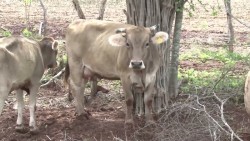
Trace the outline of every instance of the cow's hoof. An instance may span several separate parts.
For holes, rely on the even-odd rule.
[[[23,133],[27,133],[28,131],[27,129],[26,131],[23,125],[16,125],[15,130],[16,132]]]
[[[84,111],[84,112],[80,114],[76,113],[75,116],[76,114],[77,119],[81,119],[84,118],[89,119],[90,116],[92,116],[90,112],[87,110]]]
[[[39,133],[39,129],[36,127],[30,127],[30,134],[35,135]]]

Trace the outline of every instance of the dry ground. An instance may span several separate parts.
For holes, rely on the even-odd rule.
[[[21,134],[15,132],[14,128],[17,115],[15,110],[13,110],[13,106],[15,99],[13,95],[10,95],[0,118],[0,141],[6,141],[10,140],[14,141],[67,140],[73,141],[78,140],[84,140],[88,141],[97,140],[101,140],[105,141],[122,139],[125,140],[152,140],[153,135],[149,133],[145,134],[139,134],[132,130],[125,130],[124,123],[124,100],[123,93],[118,82],[103,81],[101,84],[105,87],[111,90],[109,94],[104,94],[100,93],[90,108],[92,116],[89,120],[82,118],[76,118],[74,107],[72,103],[67,102],[66,95],[67,91],[59,81],[54,87],[41,89],[39,93],[37,113],[37,119],[40,132],[38,135],[30,135],[29,133]],[[205,4],[210,12],[206,12],[199,4],[192,18],[186,12],[183,24],[182,43],[181,53],[185,53],[192,48],[192,44],[213,44],[208,47],[216,50],[218,44],[224,44],[226,40],[227,31],[225,14],[221,12],[216,16],[211,16],[211,8]],[[44,0],[45,4],[48,8],[48,30],[49,34],[57,39],[63,39],[65,28],[71,21],[78,18],[74,9],[70,1],[62,0],[56,0],[52,2],[49,0]],[[10,30],[14,34],[20,34],[25,27],[25,10],[23,4],[19,1],[15,0],[7,2],[4,0],[0,2],[0,26]],[[250,139],[250,119],[244,109],[243,105],[236,106],[234,105],[226,109],[226,113],[231,117],[230,123],[234,128],[246,141]],[[243,52],[249,52],[250,36],[250,29],[234,21],[236,34],[236,51]],[[104,20],[109,20],[125,22],[125,17],[121,10],[125,7],[125,3],[120,0],[109,0],[108,2]],[[233,3],[233,14],[238,18],[250,26],[250,8],[246,0],[239,0]],[[34,31],[38,31],[39,24],[42,19],[42,10],[37,2],[33,2],[30,9],[30,24]],[[96,18],[98,15],[98,8],[97,1],[86,0],[81,4],[87,19]],[[136,117],[136,130],[143,128],[143,120]],[[194,67],[193,63],[188,61],[180,63],[182,67]],[[29,116],[27,106],[25,112],[25,125],[28,126],[28,122]],[[204,66],[208,69],[215,67],[217,63],[212,62]],[[203,69],[204,64],[195,64],[196,69]],[[216,1],[205,0],[207,2],[216,3]],[[223,4],[218,4],[222,6],[222,12],[224,9]]]

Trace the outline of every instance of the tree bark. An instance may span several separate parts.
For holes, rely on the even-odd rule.
[[[86,19],[84,14],[81,8],[78,0],[72,0],[74,7],[78,14],[78,17],[81,19]]]
[[[104,12],[105,12],[105,8],[107,0],[102,0],[101,3],[100,10],[99,11],[99,15],[97,19],[99,20],[103,20]]]
[[[231,0],[224,0],[224,3],[227,16],[228,29],[229,37],[229,43],[228,41],[229,47],[229,51],[232,52],[234,51],[234,49],[233,45],[235,41],[234,36],[234,30],[232,22],[231,5]]]
[[[147,27],[155,25],[159,25],[159,30],[164,31],[165,31],[170,34],[171,33],[174,16],[175,10],[175,0],[126,0],[127,7],[127,11],[122,11],[126,14],[127,18],[127,23],[139,26],[143,26]],[[170,42],[168,41],[167,43],[163,45],[158,48],[162,58],[162,63],[160,68],[157,74],[157,82],[155,86],[155,90],[154,92],[155,96],[153,102],[154,112],[159,112],[168,105],[169,97],[168,87],[169,81],[169,75],[170,53]],[[134,97],[136,102],[135,104],[136,114],[144,114],[143,94],[134,94]]]
[[[177,3],[177,8],[178,10],[176,11],[175,24],[173,38],[173,46],[171,54],[171,58],[170,75],[170,81],[169,88],[170,96],[171,98],[175,98],[178,94],[178,74],[179,56],[179,50],[180,46],[181,32],[183,16],[183,9],[185,2],[184,0],[179,0]]]

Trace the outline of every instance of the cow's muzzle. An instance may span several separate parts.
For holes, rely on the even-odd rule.
[[[145,69],[145,66],[143,61],[141,60],[131,60],[129,66],[129,68],[136,69]]]

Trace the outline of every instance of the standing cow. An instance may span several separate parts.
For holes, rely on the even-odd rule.
[[[23,95],[23,90],[29,94],[29,103],[30,119],[29,124],[31,133],[35,133],[38,131],[36,126],[35,113],[36,97],[38,90],[40,86],[40,80],[45,70],[45,69],[54,67],[57,65],[56,60],[57,52],[57,48],[58,42],[52,38],[46,37],[39,42],[33,41],[24,37],[18,36],[14,36],[10,37],[0,38],[0,113],[2,113],[4,102],[7,98],[8,94],[14,90],[16,90],[17,101],[18,107],[18,113],[16,131],[23,131],[23,116],[22,114],[24,106]]]
[[[69,25],[66,32],[66,48],[68,59],[69,70],[65,71],[70,71],[70,86],[72,90],[72,94],[76,97],[76,110],[78,114],[87,114],[84,110],[84,90],[88,79],[84,79],[86,74],[88,77],[96,77],[108,79],[121,79],[123,90],[124,90],[127,108],[126,112],[125,123],[129,124],[133,124],[133,119],[132,112],[134,100],[131,87],[140,83],[139,86],[143,84],[146,122],[153,122],[152,111],[152,107],[153,93],[156,76],[156,73],[160,65],[160,57],[156,46],[168,40],[168,34],[164,32],[159,32],[155,33],[155,26],[149,28],[114,22],[95,20],[83,21],[85,20],[76,20]],[[88,69],[87,74],[85,69]]]

